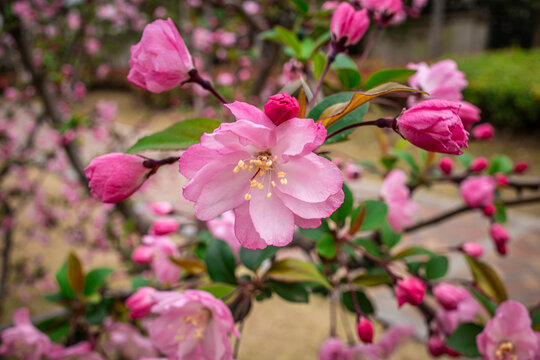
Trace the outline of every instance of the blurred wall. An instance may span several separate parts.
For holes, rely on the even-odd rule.
[[[410,19],[405,23],[393,28],[386,28],[374,47],[370,57],[384,60],[385,64],[393,66],[403,65],[412,61],[416,62],[430,59],[430,24],[429,15],[416,20]],[[481,52],[487,50],[489,35],[489,23],[487,19],[473,12],[455,13],[445,17],[442,32],[442,54],[464,54]]]

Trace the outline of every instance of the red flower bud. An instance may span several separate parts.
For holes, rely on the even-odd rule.
[[[493,126],[487,123],[485,123],[477,126],[473,128],[472,133],[472,134],[475,139],[482,140],[490,140],[493,138],[495,130],[494,130]]]
[[[488,165],[488,160],[484,157],[479,157],[472,161],[470,165],[470,170],[474,172],[480,172],[486,169]]]
[[[440,159],[439,163],[439,167],[440,169],[443,173],[448,175],[451,174],[453,167],[453,161],[448,157],[444,157]]]
[[[371,343],[373,342],[374,330],[372,323],[366,318],[362,316],[359,320],[357,327],[358,337],[359,335],[360,340],[364,342],[365,343]]]
[[[297,117],[299,113],[299,105],[297,100],[293,97],[286,93],[271,96],[268,102],[264,106],[264,110],[266,114],[276,126],[284,122],[293,118]]]
[[[398,306],[401,307],[403,304],[408,303],[415,306],[421,303],[423,299],[425,294],[426,286],[422,281],[416,278],[406,278],[398,281],[397,285],[394,290],[398,302]]]
[[[467,242],[462,245],[462,251],[469,256],[475,258],[479,258],[483,253],[484,249],[482,245],[474,242]]]
[[[527,162],[523,161],[515,164],[514,168],[514,172],[520,174],[524,172],[528,169],[529,166]]]
[[[492,204],[487,204],[489,205],[485,205],[482,210],[484,215],[488,217],[491,217],[496,211],[496,207]]]
[[[490,235],[496,246],[498,252],[502,255],[506,255],[507,251],[506,245],[510,238],[508,233],[505,228],[501,225],[496,223],[491,226],[490,231]]]

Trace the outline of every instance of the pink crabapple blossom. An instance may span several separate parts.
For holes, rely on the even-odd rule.
[[[227,211],[220,216],[207,222],[208,228],[212,235],[217,238],[226,241],[230,246],[236,254],[241,246],[235,235],[235,215],[233,211]]]
[[[200,220],[208,221],[231,209],[235,210],[235,234],[241,245],[251,249],[264,248],[268,245],[285,246],[292,240],[295,225],[305,228],[318,227],[324,217],[330,216],[343,202],[344,194],[342,190],[343,176],[340,170],[331,162],[312,152],[325,141],[327,131],[321,123],[315,123],[310,119],[292,118],[277,127],[262,110],[246,103],[235,102],[227,105],[238,121],[231,123],[224,123],[211,134],[204,134],[201,138],[201,143],[191,146],[180,158],[180,172],[190,180],[183,190],[184,198],[194,202],[195,214]]]
[[[340,43],[346,47],[354,45],[359,42],[369,27],[369,21],[368,14],[366,9],[357,11],[356,12],[353,6],[346,2],[342,2],[334,12],[332,17],[330,29],[333,43]]]
[[[464,152],[460,148],[468,147],[468,132],[464,129],[463,124],[459,116],[459,105],[443,100],[432,99],[426,100],[401,113],[397,120],[397,128],[404,138],[413,144],[420,148],[428,151],[456,155],[460,155]]]
[[[147,287],[141,287],[126,300],[126,306],[130,311],[130,317],[133,319],[137,319],[142,318],[151,313],[151,309],[155,302],[153,296],[156,292],[155,288]]]
[[[463,293],[460,289],[450,284],[446,283],[442,283],[437,285],[433,289],[433,293],[440,305],[447,310],[457,310],[458,306],[461,301],[465,300]]]
[[[478,157],[471,162],[469,167],[471,171],[476,172],[481,172],[487,168],[488,166],[488,160],[484,157]]]
[[[495,130],[494,129],[492,125],[488,123],[484,123],[474,127],[472,130],[472,135],[474,139],[481,140],[489,140],[493,139]]]
[[[470,177],[464,180],[460,185],[461,194],[466,204],[473,208],[477,208],[492,204],[495,199],[495,194],[496,182],[491,176],[480,176],[478,177]]]
[[[128,75],[128,80],[138,86],[151,92],[158,93],[169,90],[179,85],[190,77],[188,74],[194,67],[192,58],[184,42],[172,20],[170,18],[167,20],[156,20],[145,27],[142,37],[139,43],[131,47],[130,71]]]
[[[509,300],[502,303],[497,309],[494,317],[488,321],[483,331],[476,337],[476,341],[479,351],[482,355],[484,360],[505,360],[509,359],[530,360],[534,360],[536,355],[539,350],[539,343],[537,337],[531,327],[532,322],[528,311],[522,304]]]
[[[448,175],[452,173],[453,166],[453,162],[451,158],[447,157],[442,157],[440,160],[438,165],[440,170],[445,174]]]
[[[152,313],[158,316],[148,322],[148,328],[151,340],[155,347],[169,359],[174,360],[202,359],[229,360],[233,358],[229,338],[229,333],[239,337],[239,333],[235,329],[232,315],[228,307],[222,302],[209,293],[198,290],[187,290],[183,293],[171,292],[159,292],[154,295],[156,303],[152,308]]]
[[[405,227],[413,224],[414,220],[414,216],[418,209],[418,205],[410,199],[410,191],[406,185],[407,179],[407,175],[402,170],[394,169],[387,175],[383,181],[380,192],[383,199],[388,207],[388,211],[387,218],[390,225],[395,231],[401,232]]]
[[[490,235],[495,245],[497,250],[500,255],[506,255],[507,251],[507,246],[506,246],[510,239],[510,237],[506,229],[502,225],[495,223],[490,228]]]
[[[31,322],[28,309],[24,308],[20,308],[14,312],[13,319],[14,327],[5,330],[1,333],[2,343],[0,347],[0,355],[17,355],[22,360],[40,360],[43,356],[47,355],[50,350],[52,345],[48,336],[37,329]]]
[[[371,343],[373,342],[374,330],[373,325],[367,318],[362,316],[359,320],[357,326],[357,332],[360,340],[365,343]]]
[[[404,279],[398,280],[397,285],[394,289],[398,304],[399,307],[403,306],[406,302],[412,305],[419,305],[422,301],[424,297],[426,289],[426,284],[417,278],[406,278]]]

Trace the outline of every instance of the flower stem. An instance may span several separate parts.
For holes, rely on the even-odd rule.
[[[320,78],[318,82],[317,86],[310,103],[315,105],[317,97],[321,89],[324,82],[324,80],[332,64],[335,60],[339,52],[339,50],[337,47],[333,46],[333,50],[331,52],[328,57],[328,60],[324,68]]]
[[[372,49],[374,44],[381,32],[382,28],[381,24],[377,24],[377,25],[372,33],[364,50],[358,63],[358,69],[360,69],[367,58]]]
[[[332,137],[337,135],[341,133],[357,127],[365,126],[369,126],[371,125],[376,126],[380,128],[394,128],[395,126],[395,119],[381,118],[377,120],[356,123],[337,130],[327,136],[327,140]]]
[[[196,69],[194,69],[189,72],[190,78],[183,83],[186,83],[191,82],[199,84],[201,87],[208,91],[222,103],[225,104],[229,103],[213,86],[211,82],[207,80],[200,76],[200,75]]]

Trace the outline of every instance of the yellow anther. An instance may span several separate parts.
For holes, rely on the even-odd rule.
[[[250,187],[253,188],[257,186],[258,182],[255,180],[251,180],[250,183]]]
[[[271,181],[271,184],[274,188],[276,185],[274,181]]]
[[[276,161],[277,160],[277,156],[276,154],[273,158],[273,161]]]
[[[175,340],[179,341],[183,341],[184,339],[184,337],[180,335],[176,335],[178,336],[175,336]]]
[[[249,201],[251,199],[251,195],[249,194],[245,194],[244,198],[245,198],[246,201]]]
[[[261,170],[259,174],[260,176],[264,176],[265,172],[264,170]]]
[[[286,174],[284,173],[286,172],[278,172],[278,178],[284,178]]]
[[[266,162],[266,166],[269,167],[271,167],[273,163],[273,162],[274,161],[270,160]]]
[[[170,324],[168,325],[168,329],[170,329],[174,326],[171,324]]]
[[[264,188],[263,184],[259,183],[258,182],[257,187],[260,191],[261,190]]]
[[[253,169],[253,165],[250,165],[248,169],[248,170],[250,173]]]
[[[270,192],[268,192],[266,196],[267,200],[268,199],[271,197],[272,193]]]
[[[240,167],[236,166],[233,171],[234,173],[238,173],[240,169],[238,168]]]
[[[245,164],[241,167],[243,171],[244,170],[245,170],[249,167]]]
[[[280,181],[280,182],[282,185],[286,185],[287,183],[287,179],[286,178],[282,178]]]
[[[238,166],[241,167],[243,167],[245,163],[244,162],[243,160],[239,160],[238,162]]]

